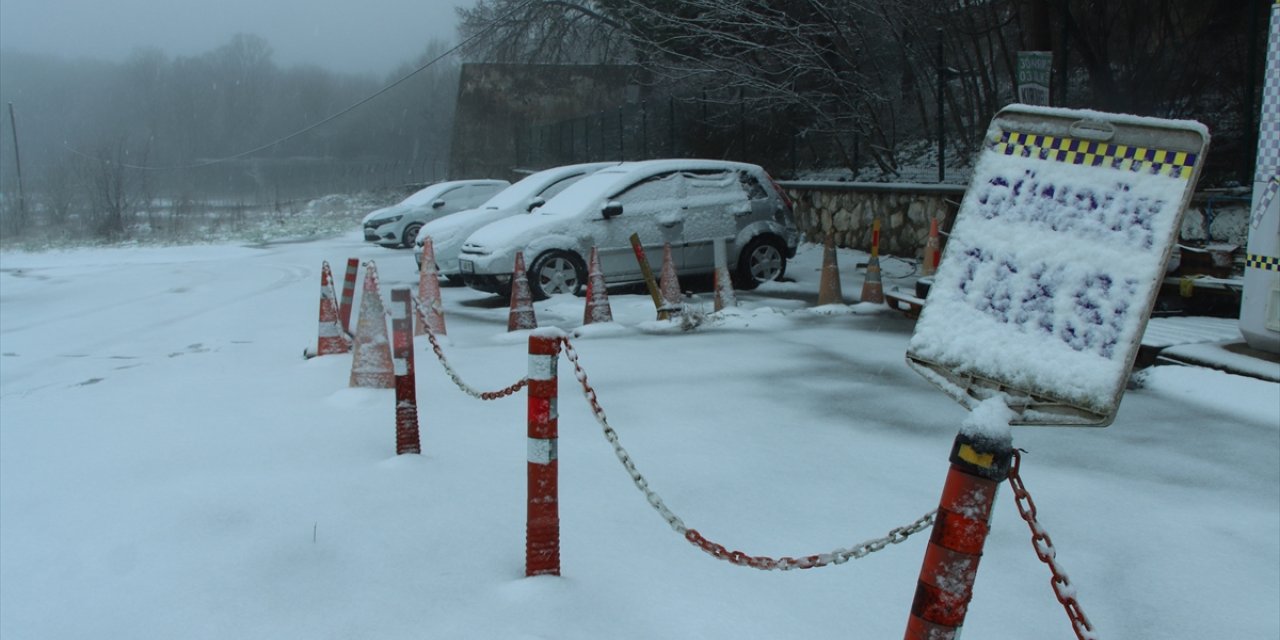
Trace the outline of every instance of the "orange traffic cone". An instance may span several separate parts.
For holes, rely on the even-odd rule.
[[[508,331],[538,328],[533,305],[522,252],[517,252],[514,265],[508,326]]]
[[[316,355],[323,355],[347,353],[351,350],[351,343],[347,334],[341,325],[340,316],[333,284],[333,278],[329,263],[324,261],[322,267],[321,297],[319,311],[319,336]]]
[[[663,311],[668,316],[673,313],[680,314],[683,304],[683,298],[675,271],[670,244],[665,242],[663,261],[661,270],[659,287],[663,302],[659,317],[663,318]]]
[[[940,257],[939,228],[937,219],[931,217],[930,222],[930,228],[923,254],[922,276],[928,276],[933,275],[936,271]]]
[[[714,296],[714,311],[720,311],[726,307],[733,307],[738,305],[727,265],[725,242],[724,238],[717,238],[714,242],[714,263],[715,267]]]
[[[419,321],[415,322],[414,335],[425,335],[429,329],[434,335],[446,335],[446,328],[442,305],[438,273],[434,256],[433,242],[430,236],[425,236],[419,278],[419,300],[424,311],[423,315],[413,314],[419,317]],[[425,322],[420,320],[425,316]]]
[[[371,261],[366,264],[366,275],[361,296],[361,303],[354,343],[353,361],[349,387],[394,388],[395,380],[391,349],[386,320],[386,314],[378,288],[376,265]]]
[[[880,221],[877,217],[873,222],[873,228],[871,254],[867,267],[860,299],[861,302],[883,303],[884,299],[878,255],[880,231]]]
[[[593,247],[590,254],[589,263],[589,274],[586,292],[586,304],[583,321],[583,325],[601,322],[613,322],[611,310],[607,294],[605,278],[600,268],[597,249]]]
[[[842,289],[833,232],[827,232],[824,245],[823,263],[821,273],[818,300],[818,305],[844,304]]]

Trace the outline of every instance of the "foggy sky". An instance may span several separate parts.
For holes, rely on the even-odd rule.
[[[456,43],[456,6],[472,6],[475,0],[0,0],[0,48],[74,58],[86,56],[121,62],[139,47],[157,47],[171,56],[200,54],[227,43],[235,33],[251,33],[264,37],[272,47],[276,65],[316,64],[331,71],[385,74],[401,63],[411,61],[423,52],[432,37]]]

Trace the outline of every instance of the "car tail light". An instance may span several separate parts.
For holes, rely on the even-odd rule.
[[[770,175],[766,173],[766,177],[783,202],[789,212],[794,212],[794,207],[792,202],[787,194]]]

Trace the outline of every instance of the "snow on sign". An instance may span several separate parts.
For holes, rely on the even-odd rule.
[[[907,350],[907,361],[915,370],[969,408],[999,392],[1019,414],[1013,424],[1106,426],[1113,420],[1179,226],[1179,220],[1198,180],[1209,131],[1200,123],[1021,105],[1006,106],[992,121],[970,185],[963,200],[928,297]]]

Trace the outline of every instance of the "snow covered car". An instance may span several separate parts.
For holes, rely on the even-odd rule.
[[[477,206],[511,184],[506,180],[459,180],[433,184],[411,195],[400,203],[370,212],[362,221],[364,239],[387,247],[412,246],[420,228],[427,222],[448,214]]]
[[[516,251],[523,251],[532,295],[538,300],[557,293],[578,293],[587,279],[586,260],[593,246],[598,249],[603,274],[610,286],[644,281],[629,238],[636,233],[655,272],[662,262],[664,244],[671,245],[673,265],[680,276],[714,272],[714,239],[725,239],[728,264],[740,288],[748,288],[784,276],[787,258],[794,257],[799,240],[790,202],[761,166],[717,160],[671,159],[622,163],[583,178],[528,215],[505,218],[480,229],[467,238],[459,257],[459,270],[467,287],[509,296]]]
[[[571,165],[543,170],[527,176],[491,198],[477,208],[442,217],[426,224],[419,232],[414,248],[414,257],[420,268],[425,236],[431,236],[438,272],[452,280],[461,281],[458,270],[458,257],[464,242],[475,231],[495,221],[528,212],[543,204],[583,177],[602,168],[618,165],[617,161]]]

